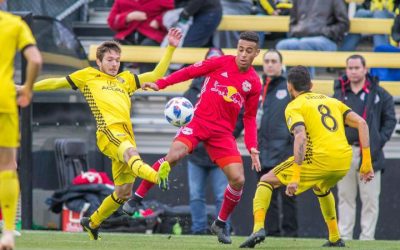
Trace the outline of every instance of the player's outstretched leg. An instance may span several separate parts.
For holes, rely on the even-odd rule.
[[[253,233],[247,238],[245,242],[243,242],[240,246],[240,248],[254,248],[256,244],[258,244],[264,241],[265,239],[266,233],[264,228],[262,228],[258,231]]]
[[[94,228],[90,225],[91,223],[90,218],[86,217],[83,217],[80,222],[80,223],[84,230],[88,232],[90,240],[99,240],[102,238],[99,236],[98,229],[99,228]]]
[[[260,181],[257,186],[256,192],[253,201],[253,210],[254,222],[253,233],[239,246],[242,248],[254,248],[255,245],[260,243],[264,241],[265,237],[265,231],[264,226],[266,214],[271,200],[273,189],[272,185],[264,181]]]
[[[142,201],[149,191],[154,185],[154,183],[146,180],[142,180],[139,186],[136,190],[134,195],[133,198],[128,201],[124,204],[122,208],[123,212],[130,216],[132,216],[135,212],[139,212],[140,209],[143,209],[143,206]],[[152,165],[152,168],[157,171],[159,170],[161,164],[165,161],[165,156],[157,161]]]

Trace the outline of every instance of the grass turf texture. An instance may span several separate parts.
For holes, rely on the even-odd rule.
[[[247,238],[245,237],[232,237],[233,245],[223,245],[217,242],[216,236],[201,236],[181,235],[177,236],[173,235],[161,235],[157,234],[153,235],[121,233],[101,233],[102,240],[98,241],[90,241],[86,233],[67,233],[51,231],[23,231],[21,237],[17,237],[16,246],[16,250],[57,250],[62,249],[85,250],[113,250],[136,249],[158,249],[162,250],[171,249],[175,250],[182,249],[227,249],[238,248],[241,243]],[[284,238],[273,238],[267,237],[265,241],[255,247],[261,249],[288,249],[292,250],[327,249],[320,246],[326,241],[324,239]],[[400,241],[346,241],[346,247],[352,249],[373,250],[400,249]]]

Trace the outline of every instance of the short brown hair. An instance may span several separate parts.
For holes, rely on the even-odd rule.
[[[114,51],[120,54],[121,54],[121,50],[120,45],[117,41],[106,41],[99,45],[99,46],[96,51],[96,58],[102,61],[103,58],[105,53],[107,52]]]
[[[258,47],[259,40],[259,37],[257,33],[255,32],[250,31],[246,31],[241,33],[240,32],[239,39],[248,41],[256,43]]]

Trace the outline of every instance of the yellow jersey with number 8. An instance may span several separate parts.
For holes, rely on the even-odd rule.
[[[352,149],[346,138],[344,124],[344,118],[351,109],[341,102],[336,99],[320,94],[310,92],[306,92],[301,94],[289,103],[285,111],[286,121],[288,127],[291,133],[295,127],[299,125],[304,125],[306,130],[307,138],[307,143],[304,163],[311,164],[321,168],[332,166],[332,161],[335,159],[347,158],[352,156]],[[337,170],[350,168],[348,166],[334,166]]]

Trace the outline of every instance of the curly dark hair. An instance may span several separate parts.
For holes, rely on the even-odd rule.
[[[289,83],[293,85],[294,89],[299,92],[304,91],[309,91],[311,88],[311,80],[309,72],[307,68],[303,66],[299,65],[299,66],[294,67],[289,70],[287,79]]]

